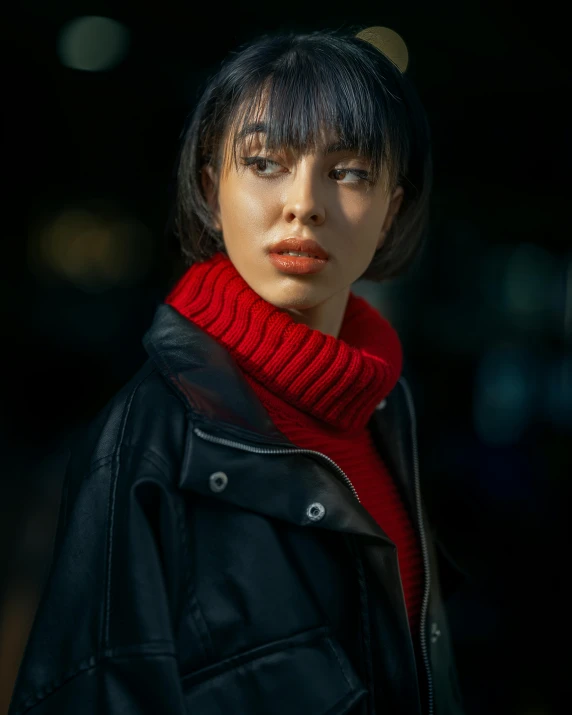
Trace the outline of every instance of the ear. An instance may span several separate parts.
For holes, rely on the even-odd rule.
[[[378,250],[383,244],[391,227],[392,223],[400,208],[404,197],[404,191],[402,186],[398,186],[393,193],[389,203],[386,215],[380,234],[376,250]]]
[[[220,210],[218,200],[218,178],[213,167],[209,165],[204,165],[201,170],[201,182],[204,195],[207,202],[211,210],[213,220],[213,224],[216,230],[220,231],[222,227],[220,217]]]

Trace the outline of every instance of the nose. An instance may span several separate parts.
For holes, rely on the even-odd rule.
[[[288,223],[298,222],[302,224],[319,225],[324,222],[326,214],[324,201],[320,191],[319,180],[316,170],[309,166],[298,168],[288,188],[283,209],[283,216]]]

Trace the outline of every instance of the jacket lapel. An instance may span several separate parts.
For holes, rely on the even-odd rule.
[[[397,487],[414,523],[417,524],[414,477],[412,431],[401,377],[396,386],[386,399],[382,408],[378,407],[372,416],[370,423],[370,428],[373,440],[383,460],[394,479]]]
[[[143,338],[143,345],[167,381],[184,399],[192,413],[201,417],[204,421],[248,431],[258,439],[280,442],[285,439],[272,422],[268,414],[245,379],[241,375],[240,370],[228,351],[208,334],[169,305],[163,303],[158,306],[151,326]]]
[[[295,523],[357,534],[373,539],[377,543],[396,548],[366,509],[356,499],[334,467],[316,453],[299,449],[278,430],[228,351],[207,333],[167,304],[159,304],[153,322],[143,339],[145,348],[167,382],[183,399],[192,415],[192,431],[189,437],[179,486],[232,503],[243,508]],[[390,394],[386,402],[390,409],[375,423],[383,451],[389,451],[395,436],[390,424],[394,400]],[[228,480],[224,490],[213,492],[210,476],[223,470]],[[320,520],[312,520],[310,507],[317,503],[324,507],[325,513]],[[402,468],[397,452],[392,457],[396,467]]]

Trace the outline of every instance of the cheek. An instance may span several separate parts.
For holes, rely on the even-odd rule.
[[[243,180],[228,183],[225,187],[221,187],[219,198],[223,230],[246,230],[250,231],[254,228],[262,228],[275,217],[279,202],[272,188],[258,185],[253,186],[251,181]]]
[[[355,194],[345,196],[339,203],[339,207],[343,220],[351,231],[352,238],[361,243],[369,238],[376,241],[382,228],[385,211],[385,206],[382,198],[376,196]]]

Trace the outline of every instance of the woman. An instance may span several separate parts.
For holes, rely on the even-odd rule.
[[[433,548],[421,506],[412,398],[403,377],[401,343],[390,323],[349,289],[360,276],[379,281],[400,274],[413,260],[425,232],[431,176],[429,135],[425,115],[414,89],[391,61],[367,41],[340,33],[263,37],[229,58],[204,91],[184,139],[179,163],[176,223],[187,268],[157,312],[144,341],[150,359],[93,422],[69,460],[50,577],[35,620],[11,704],[10,715],[80,714],[335,714],[448,715],[461,712]]]

